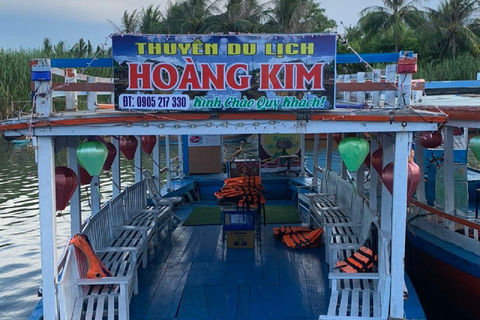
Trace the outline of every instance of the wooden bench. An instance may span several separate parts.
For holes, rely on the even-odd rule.
[[[118,251],[125,251],[134,252],[136,256],[137,264],[142,263],[143,267],[146,267],[148,259],[148,240],[151,239],[154,232],[154,222],[150,221],[148,226],[138,227],[128,226],[123,209],[123,203],[122,199],[124,196],[123,191],[121,195],[104,204],[104,206],[94,215],[87,219],[83,232],[88,237],[93,248],[98,254],[104,250],[111,248],[117,248]],[[110,253],[100,257],[104,263],[109,263],[108,259],[117,259],[116,255]]]
[[[115,320],[113,319],[125,320],[129,320],[129,303],[133,293],[138,290],[135,276],[136,262],[132,257],[134,256],[127,252],[117,252],[123,259],[119,258],[106,266],[114,276],[92,279],[86,277],[88,265],[86,258],[82,251],[71,244],[67,250],[65,263],[58,280],[60,319],[64,320],[97,319],[102,319]]]
[[[379,238],[381,239],[379,243],[378,272],[372,273],[353,273],[329,272],[329,278],[331,282],[331,295],[328,310],[326,315],[320,315],[319,319],[329,320],[352,319],[368,319],[387,320],[389,305],[391,275],[390,277],[389,250],[390,241],[379,232]]]
[[[297,210],[300,214],[305,210],[309,215],[315,201],[319,201],[323,200],[328,201],[335,201],[336,191],[336,187],[337,179],[328,179],[332,171],[328,170],[323,173],[322,177],[322,181],[321,185],[313,184],[309,186],[297,186],[297,195],[298,199],[297,206]]]
[[[350,254],[348,251],[353,249],[356,250],[360,247],[368,236],[368,232],[370,224],[373,220],[373,218],[365,203],[363,198],[358,195],[354,195],[351,203],[350,214],[347,216],[337,219],[325,219],[321,221],[324,232],[324,237],[326,261],[331,271],[333,261],[343,260],[346,254]]]

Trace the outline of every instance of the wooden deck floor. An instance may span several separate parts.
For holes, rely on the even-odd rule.
[[[262,231],[262,241],[257,241],[255,249],[227,249],[226,244],[222,239],[221,226],[203,226],[177,227],[172,232],[164,231],[160,243],[152,253],[148,268],[139,270],[140,293],[132,299],[130,320],[176,319],[317,319],[320,314],[326,312],[329,296],[327,276],[323,247],[299,250],[290,249],[280,242],[273,239],[272,228],[276,225],[267,225]],[[194,207],[190,205],[181,207],[175,213],[185,219]]]

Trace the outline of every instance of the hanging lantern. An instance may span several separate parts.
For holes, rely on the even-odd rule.
[[[86,169],[89,174],[93,176],[99,175],[106,160],[108,154],[107,147],[102,143],[98,141],[89,141],[80,144],[77,149],[77,157],[79,162],[82,167]]]
[[[421,146],[422,145],[425,148],[435,148],[441,145],[442,141],[442,136],[440,132],[439,131],[435,131],[433,132],[422,132],[420,136],[416,138]]]
[[[480,161],[480,136],[474,136],[476,137],[472,137],[469,142],[469,147],[472,152],[477,160],[478,161]]]
[[[83,185],[87,185],[91,183],[93,177],[86,171],[83,167],[79,166],[79,170],[80,184]]]
[[[135,136],[121,136],[120,139],[120,150],[127,160],[133,160],[135,155],[136,150],[138,145],[138,142]]]
[[[78,184],[78,180],[77,176],[74,171],[67,167],[57,166],[59,167],[55,167],[55,183],[56,205],[56,210],[64,210],[74,193],[76,189]]]
[[[106,142],[104,143],[107,148],[107,152],[108,152],[106,160],[102,168],[103,171],[109,171],[111,168],[116,156],[117,152],[117,151],[114,145],[110,142]]]
[[[145,136],[142,136],[142,148],[146,154],[151,154],[155,145],[157,140],[155,135],[149,135]]]
[[[382,171],[383,163],[382,165],[383,157],[383,150],[381,147],[371,154],[371,165],[380,176],[382,175]]]
[[[339,144],[338,149],[344,163],[349,171],[357,171],[369,153],[369,149],[370,150],[368,141],[366,139],[357,137],[348,137],[341,140]]]
[[[420,181],[421,175],[420,169],[418,165],[411,160],[409,160],[408,166],[407,189],[407,199],[410,199],[413,195]],[[393,180],[394,162],[390,162],[383,170],[382,175],[382,179],[388,191],[393,195]]]
[[[338,146],[340,142],[343,138],[343,134],[341,133],[333,133],[333,139],[337,144]],[[345,136],[348,137],[354,137],[357,135],[354,133],[349,133]]]

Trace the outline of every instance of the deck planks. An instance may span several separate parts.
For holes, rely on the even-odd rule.
[[[132,320],[170,319],[317,319],[321,313],[325,313],[328,305],[328,291],[327,268],[323,261],[324,254],[323,247],[299,250],[288,249],[282,242],[273,239],[272,232],[273,224],[262,229],[262,241],[257,241],[255,249],[227,249],[226,244],[222,239],[220,226],[180,226],[171,231],[160,231],[160,243],[155,250],[155,258],[146,270],[139,270],[140,295],[133,297],[130,307]]]

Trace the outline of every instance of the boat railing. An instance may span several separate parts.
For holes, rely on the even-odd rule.
[[[469,220],[461,217],[452,215],[414,199],[410,200],[410,202],[413,206],[408,206],[408,220],[412,225],[417,226],[443,240],[451,242],[463,248],[476,254],[480,254],[480,246],[478,245],[480,228],[480,224],[479,224],[473,220]]]
[[[62,271],[59,275],[58,286],[58,290],[60,319],[69,319],[69,315],[73,314],[76,297],[80,294],[79,290],[80,290],[76,283],[76,279],[78,279],[78,272],[75,260],[72,251],[74,246],[68,246],[67,248],[63,266]]]

